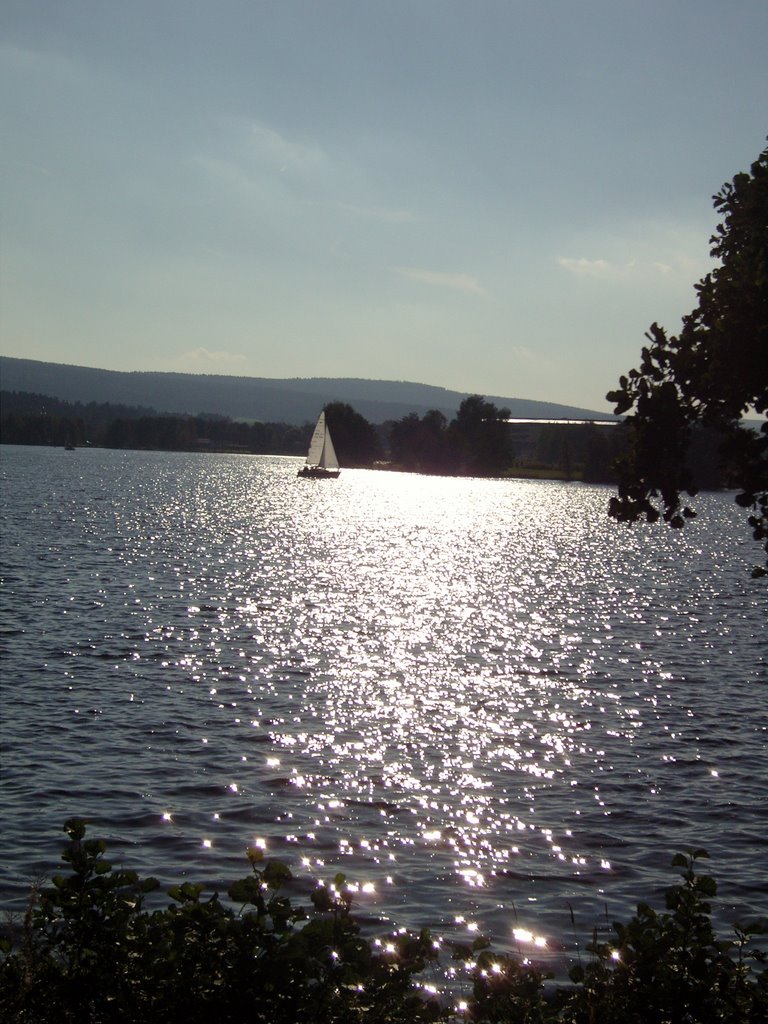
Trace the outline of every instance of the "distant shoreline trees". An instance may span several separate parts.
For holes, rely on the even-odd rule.
[[[624,436],[620,423],[608,430],[592,424],[540,424],[510,425],[508,409],[500,409],[477,394],[462,402],[455,418],[449,423],[441,412],[433,409],[420,418],[414,412],[389,425],[390,457],[394,468],[433,475],[481,476],[490,477],[530,476],[603,483],[616,481],[612,467],[623,447]]]
[[[536,423],[508,424],[506,409],[499,409],[481,396],[471,396],[462,403],[452,422],[435,409],[420,417],[414,412],[398,420],[374,426],[345,402],[327,403],[325,410],[342,466],[386,468],[428,475],[531,478],[615,484],[618,478],[615,466],[627,444],[628,427],[620,425]],[[6,444],[89,447],[144,450],[304,456],[314,424],[243,422],[212,414],[189,416],[158,413],[154,410],[101,403],[72,403],[46,395],[0,391],[0,442]],[[694,430],[687,458],[697,487],[715,490],[729,481],[717,452],[717,435],[703,430]]]
[[[255,454],[304,454],[308,445],[310,425],[300,428],[288,423],[242,422],[211,414],[188,416],[158,413],[152,409],[97,403],[72,403],[49,396],[17,392],[1,392],[0,442],[8,444],[91,446],[124,449],[179,451],[245,452]]]
[[[439,410],[430,410],[422,418],[412,413],[391,425],[390,433],[390,450],[392,461],[401,469],[432,474],[490,476],[503,475],[512,465],[514,458],[509,428],[506,422],[510,415],[509,409],[499,409],[479,395],[472,395],[462,402],[454,419],[449,423]]]

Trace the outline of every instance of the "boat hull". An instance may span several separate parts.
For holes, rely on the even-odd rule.
[[[340,470],[333,470],[327,469],[317,466],[304,466],[298,471],[297,476],[299,477],[313,479],[334,479],[338,478],[340,474]]]

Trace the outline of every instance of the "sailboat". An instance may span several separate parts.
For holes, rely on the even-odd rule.
[[[326,424],[324,410],[320,414],[313,432],[305,464],[298,472],[299,477],[322,479],[338,478],[340,474],[339,464],[329,430]]]

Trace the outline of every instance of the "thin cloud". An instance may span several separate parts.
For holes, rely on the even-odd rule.
[[[215,147],[197,153],[191,159],[216,186],[236,195],[264,201],[304,198],[308,195],[325,194],[335,175],[330,159],[323,149],[313,144],[288,137],[265,123],[226,118],[222,123],[223,141]]]
[[[706,272],[706,266],[702,271],[702,266],[689,259],[673,256],[669,261],[659,260],[638,260],[634,259],[624,262],[614,262],[603,259],[571,258],[558,258],[558,264],[573,276],[619,282],[657,280],[661,277],[668,280],[692,281]]]
[[[506,349],[507,355],[520,362],[535,365],[540,365],[547,366],[551,365],[552,360],[544,356],[539,352],[535,352],[526,346],[512,343]]]
[[[383,207],[364,207],[342,202],[336,202],[337,208],[345,212],[367,219],[390,223],[414,223],[418,219],[412,211],[405,209],[395,209]]]
[[[173,360],[173,368],[178,372],[194,372],[209,373],[218,370],[230,370],[244,367],[247,362],[245,355],[223,351],[213,351],[201,346],[195,349],[190,350],[181,354]]]
[[[605,277],[616,271],[616,267],[606,260],[600,259],[591,260],[584,258],[567,258],[563,257],[558,259],[558,264],[571,273],[578,275],[594,277]]]
[[[254,121],[250,126],[250,137],[258,153],[282,169],[317,169],[326,167],[328,162],[325,154],[319,147],[292,140],[267,125]]]
[[[486,295],[487,291],[474,276],[463,273],[451,273],[431,271],[426,269],[400,266],[392,268],[393,272],[397,273],[413,281],[471,294]]]

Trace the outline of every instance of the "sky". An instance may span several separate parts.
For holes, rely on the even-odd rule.
[[[655,320],[675,332],[696,301],[694,285],[711,267],[709,240],[716,226],[712,195],[759,156],[768,132],[768,2],[760,0],[276,0],[4,0],[0,8],[0,354],[118,370],[154,370],[270,377],[337,376],[416,381],[464,392],[550,401],[608,412],[605,394],[638,359],[645,332]]]

